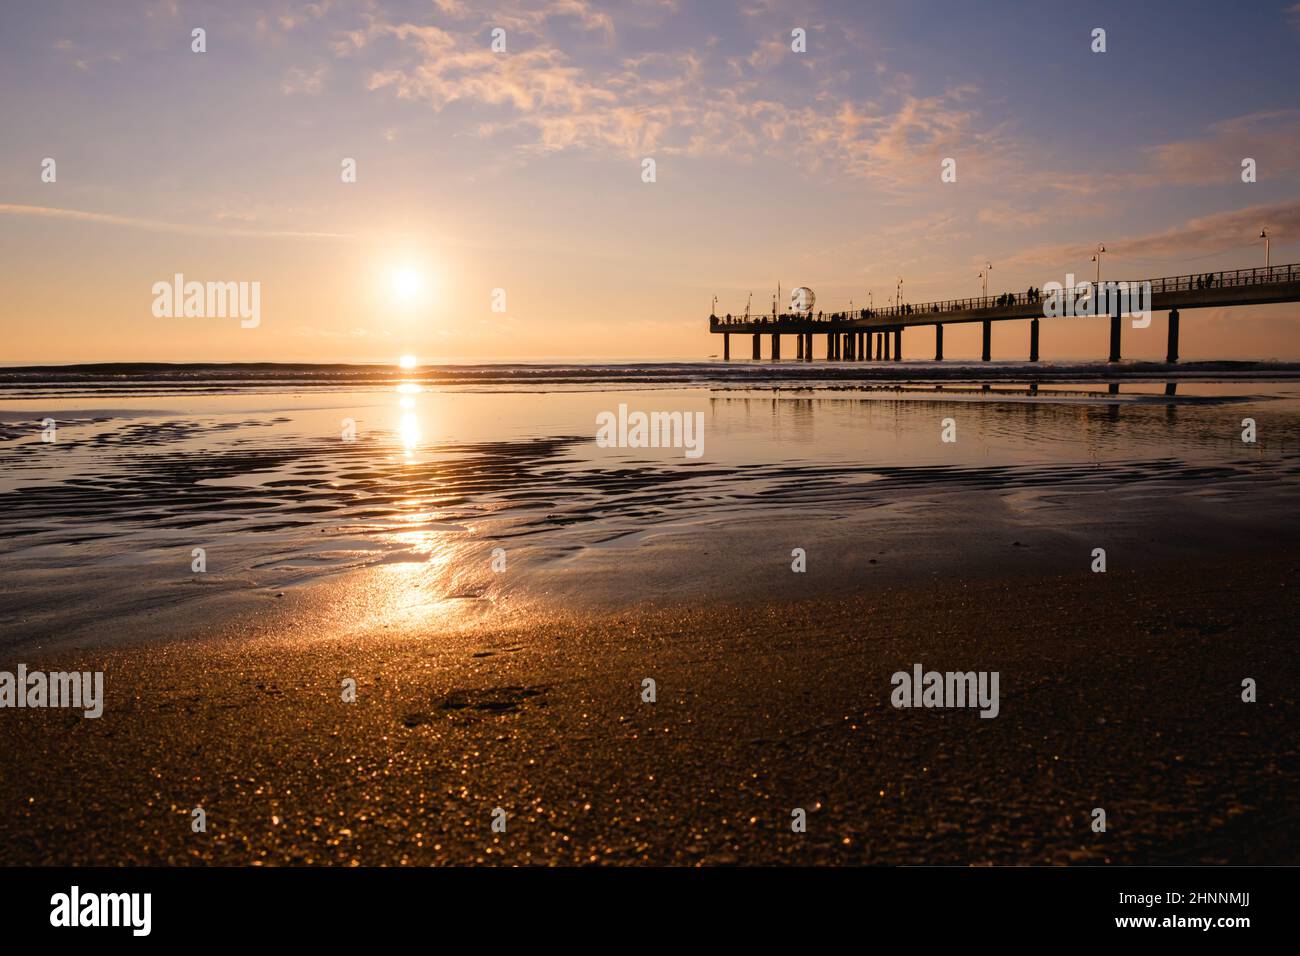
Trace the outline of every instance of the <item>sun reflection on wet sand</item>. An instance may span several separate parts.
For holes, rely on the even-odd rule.
[[[472,529],[441,522],[438,512],[428,510],[429,504],[414,487],[409,489],[412,496],[392,503],[391,528],[383,537],[393,549],[394,559],[383,564],[368,582],[367,589],[376,594],[385,626],[456,628],[478,622],[497,609],[488,589],[491,581],[470,554],[476,548]],[[395,434],[407,462],[413,465],[425,439],[416,396],[425,391],[418,382],[404,381],[396,385],[398,413]]]
[[[424,391],[418,383],[405,381],[396,386],[396,390],[399,394],[398,407],[403,410],[397,426],[397,434],[402,444],[406,458],[411,460],[422,438],[422,432],[419,418],[415,411],[415,400],[412,396]]]
[[[449,562],[454,548],[433,562],[414,560],[391,561],[356,570],[353,574],[322,579],[297,592],[297,599],[304,615],[304,626],[295,639],[299,643],[319,637],[353,643],[372,638],[442,642],[479,631],[486,626],[495,627],[517,617],[513,608],[503,607],[488,597],[474,594],[470,588],[457,589],[459,576]]]
[[[406,454],[408,458],[413,456],[414,452],[421,440],[421,431],[418,416],[413,412],[404,412],[401,417],[398,428],[398,433]]]
[[[364,589],[370,592],[367,620],[371,630],[377,622],[381,627],[400,627],[410,634],[432,636],[431,626],[441,633],[481,624],[488,618],[496,620],[503,609],[490,594],[488,575],[467,570],[479,567],[486,573],[488,564],[472,560],[475,544],[457,533],[414,530],[393,533],[391,540],[407,549],[408,560],[391,561],[376,567],[365,578]]]

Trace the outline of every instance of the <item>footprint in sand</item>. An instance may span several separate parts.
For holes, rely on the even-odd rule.
[[[460,689],[451,691],[443,700],[439,706],[442,710],[473,710],[497,713],[515,711],[526,701],[544,695],[550,688],[544,684],[535,686],[508,686],[478,689]]]

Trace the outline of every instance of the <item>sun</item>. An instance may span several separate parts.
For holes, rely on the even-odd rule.
[[[398,363],[400,368],[408,370],[416,368],[418,363],[416,356],[408,354],[401,356]]]
[[[424,281],[422,276],[417,270],[407,267],[395,269],[391,276],[391,287],[394,295],[398,301],[406,303],[414,301],[420,294],[424,287]]]

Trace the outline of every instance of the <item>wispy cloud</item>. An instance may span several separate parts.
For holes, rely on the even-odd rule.
[[[1300,109],[1282,109],[1251,113],[1209,123],[1200,135],[1141,147],[1135,168],[1118,172],[1074,173],[1067,175],[1048,169],[1041,170],[1032,180],[1039,186],[1063,194],[1083,197],[1168,187],[1193,186],[1240,182],[1243,158],[1256,160],[1258,181],[1265,182],[1294,174],[1300,167]]]
[[[1205,136],[1151,146],[1144,150],[1150,168],[1136,179],[1138,185],[1199,185],[1237,179],[1241,171],[1241,161],[1249,156],[1257,161],[1260,179],[1273,178],[1300,169],[1300,109],[1257,112],[1210,124]]]
[[[345,240],[356,238],[348,234],[287,230],[263,230],[247,228],[170,222],[151,219],[45,206],[0,203],[0,215],[69,220],[102,225],[132,228],[158,232],[207,236],[226,236],[247,238]]]
[[[81,45],[67,38],[61,38],[52,44],[53,49],[64,57],[75,68],[80,71],[89,72],[99,65],[107,63],[120,65],[125,59],[124,54],[119,51],[109,51],[101,52],[95,48]]]
[[[1257,237],[1262,227],[1267,227],[1274,241],[1291,241],[1300,236],[1300,199],[1271,204],[1264,204],[1197,217],[1160,232],[1122,237],[1106,243],[1108,253],[1119,259],[1165,259],[1172,262],[1182,258],[1244,251],[1254,247],[1262,248]],[[1089,259],[1095,248],[1091,245],[1080,243],[1040,245],[1007,260],[1006,265],[1045,265],[1056,267]]]
[[[723,57],[708,36],[695,48],[579,60],[545,38],[548,19],[573,15],[588,29],[603,31],[603,20],[577,3],[548,3],[520,15],[535,43],[504,55],[492,52],[479,32],[467,32],[455,23],[388,22],[373,16],[365,27],[339,33],[335,45],[336,55],[378,61],[365,82],[369,91],[427,104],[438,112],[458,103],[496,109],[474,127],[481,137],[503,136],[521,151],[598,150],[636,157],[655,152],[670,155],[719,155],[745,160],[756,153],[785,157],[815,173],[836,173],[893,187],[920,180],[919,163],[937,177],[939,160],[950,154],[984,157],[971,170],[988,169],[1005,153],[1006,130],[981,123],[974,86],[961,83],[939,92],[919,94],[902,74],[884,83],[880,98],[865,100],[836,92],[843,75],[833,70],[827,78],[795,86],[771,82],[770,72],[786,60],[790,45],[778,32],[761,41],[749,57]]]
[[[300,94],[317,95],[322,91],[326,69],[322,66],[311,70],[295,67],[287,71],[282,82],[281,89],[282,93],[286,95]]]

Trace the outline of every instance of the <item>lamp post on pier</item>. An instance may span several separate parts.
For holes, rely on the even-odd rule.
[[[1106,251],[1104,245],[1099,243],[1097,247],[1097,252],[1092,256],[1092,261],[1096,263],[1096,285],[1100,286],[1101,255]]]

